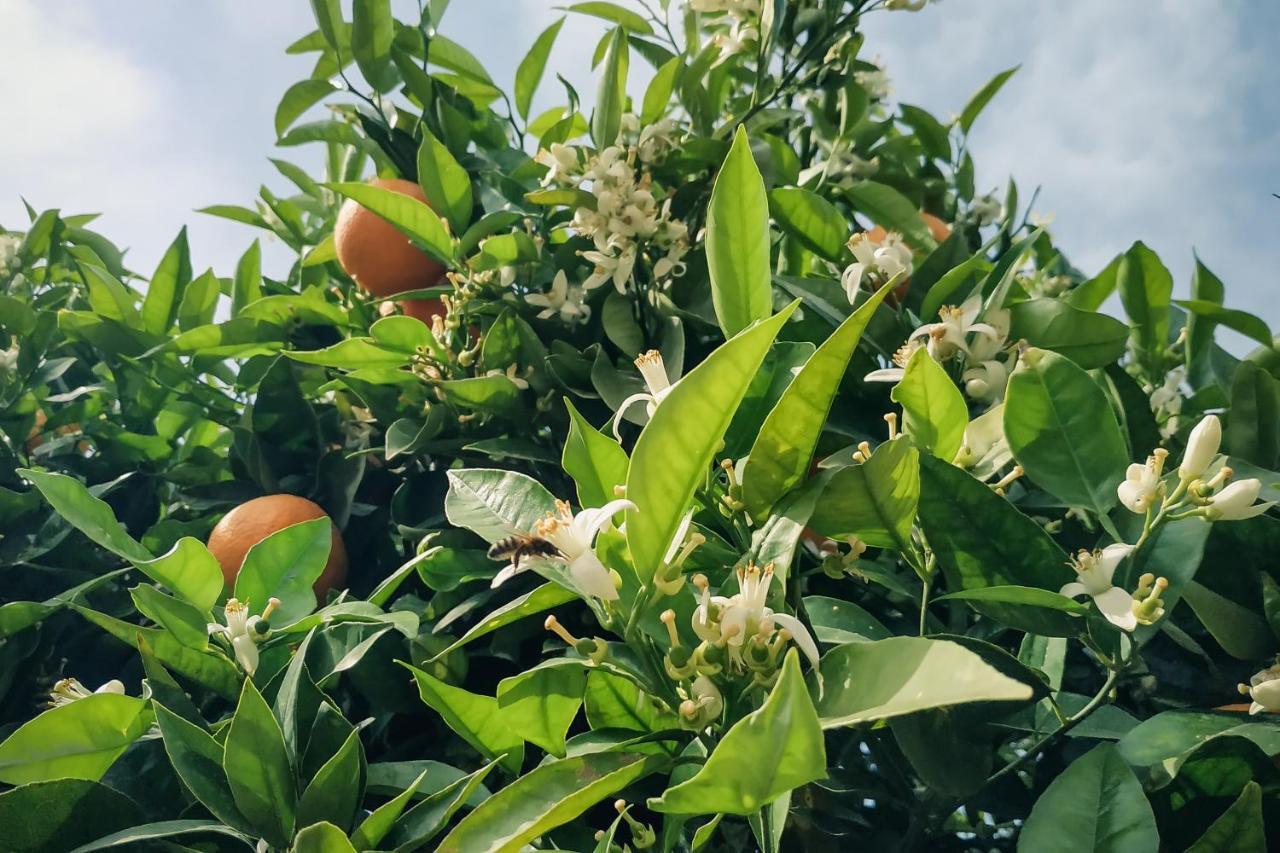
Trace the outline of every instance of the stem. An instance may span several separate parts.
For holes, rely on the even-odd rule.
[[[926,634],[927,610],[931,586],[932,576],[926,578],[923,582],[920,605],[919,626],[919,636],[924,637]]]
[[[1021,756],[988,778],[984,786],[989,785],[1008,775],[1016,772],[1039,756],[1042,752],[1078,725],[1105,703],[1108,695],[1118,679],[1121,669],[1113,669],[1097,694],[1077,713],[1067,718],[1059,728],[1042,738]]]

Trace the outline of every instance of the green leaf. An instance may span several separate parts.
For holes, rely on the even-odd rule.
[[[351,27],[351,53],[367,82],[378,91],[388,91],[397,78],[391,62],[391,50],[395,34],[396,23],[393,17],[390,0],[353,0],[352,7],[353,16]]]
[[[165,751],[176,773],[193,796],[218,819],[231,826],[245,830],[250,828],[244,816],[240,814],[232,794],[223,765],[224,748],[213,736],[197,725],[185,719],[153,699],[154,712],[163,740]]]
[[[565,397],[565,405],[570,417],[570,425],[562,456],[562,467],[575,481],[580,505],[584,507],[599,507],[616,497],[615,488],[626,483],[630,460],[617,442],[595,429],[578,411],[569,399]]]
[[[240,813],[274,846],[283,847],[293,835],[296,800],[293,771],[281,730],[269,707],[250,680],[246,679],[226,737],[223,765],[234,801]]]
[[[819,642],[833,644],[884,639],[893,635],[878,619],[858,605],[851,602],[824,596],[806,596],[803,600],[805,611],[813,627],[815,636]]]
[[[838,469],[832,474],[809,521],[809,526],[819,534],[832,537],[857,536],[873,547],[908,549],[911,530],[921,492],[919,451],[905,437],[880,444],[867,462]]]
[[[259,242],[255,240],[241,257],[237,265],[232,287],[232,305],[231,312],[233,317],[237,316],[246,306],[261,298],[262,279],[261,270],[261,251]]]
[[[959,119],[959,124],[963,132],[968,133],[977,117],[1011,77],[1019,70],[1020,66],[1016,66],[997,74],[974,95],[963,109]]]
[[[506,724],[517,734],[550,754],[563,758],[565,754],[565,736],[582,703],[586,680],[586,674],[581,661],[553,660],[501,681],[497,689],[497,700]]]
[[[886,284],[844,321],[808,359],[769,413],[759,430],[742,473],[743,500],[753,518],[764,519],[776,501],[799,483],[808,472],[811,460],[837,392],[864,331],[891,286]]]
[[[98,780],[135,740],[144,734],[152,721],[145,700],[115,693],[96,693],[89,696],[46,711],[21,726],[0,744],[0,780],[13,786],[62,778]]]
[[[1102,744],[1074,762],[1052,782],[1036,802],[1023,828],[1018,845],[1020,851],[1045,853],[1156,853],[1160,843],[1154,815],[1140,783],[1113,745]]]
[[[739,126],[731,147],[716,178],[707,211],[706,252],[715,315],[727,339],[732,337],[755,321],[767,318],[772,310],[772,300],[768,203],[763,179],[755,162],[745,128]]]
[[[516,71],[514,89],[514,100],[520,116],[527,119],[533,96],[542,78],[547,59],[566,18],[561,17],[538,36],[530,50],[521,61]]]
[[[642,732],[658,731],[675,727],[679,724],[674,715],[663,711],[629,679],[606,671],[596,669],[587,673],[587,681],[584,696],[584,708],[587,719],[593,730],[608,729],[625,729]]]
[[[182,600],[166,595],[154,586],[141,584],[130,589],[130,594],[139,612],[171,633],[177,641],[193,649],[202,650],[208,647],[208,633],[209,615],[207,610],[202,611]]]
[[[1225,446],[1228,453],[1267,469],[1275,468],[1280,452],[1280,382],[1252,361],[1241,361],[1234,374],[1231,387],[1231,404],[1225,438]]]
[[[1002,673],[974,652],[952,641],[912,637],[893,637],[884,640],[848,643],[831,650],[822,658],[821,669],[825,690],[816,707],[824,728],[834,728],[882,720],[929,709],[983,701],[1026,701],[1034,695],[1031,687]]]
[[[141,313],[142,325],[145,330],[154,334],[162,334],[171,328],[176,318],[178,308],[185,290],[192,278],[191,261],[185,225],[166,252],[148,284]]]
[[[924,251],[932,251],[937,245],[914,203],[891,186],[873,181],[861,181],[846,190],[857,211],[863,213],[886,230],[900,233],[911,247]]]
[[[346,26],[342,16],[339,0],[311,0],[311,6],[318,28],[329,47],[339,52],[345,47]]]
[[[504,769],[512,773],[518,772],[523,758],[523,738],[511,729],[496,698],[472,693],[441,681],[423,670],[404,664],[414,674],[422,701],[435,710],[452,730],[489,760],[499,760]]]
[[[1123,305],[1132,323],[1134,337],[1138,350],[1150,364],[1157,364],[1168,342],[1172,280],[1172,276],[1156,254],[1142,243],[1137,241],[1125,254],[1117,270],[1117,283]]]
[[[457,779],[436,791],[419,803],[399,820],[387,840],[388,846],[394,844],[398,853],[413,853],[424,848],[425,844],[446,827],[454,814],[465,805],[473,802],[478,797],[482,800],[489,795],[480,790],[484,779],[498,762],[491,762],[473,773]]]
[[[54,510],[94,542],[126,560],[137,563],[146,563],[153,559],[152,555],[130,535],[116,519],[110,507],[103,501],[93,496],[84,485],[74,478],[66,475],[19,468],[15,472],[35,485]]]
[[[290,849],[291,853],[356,853],[354,846],[341,829],[329,822],[321,822],[306,827],[299,832]]]
[[[649,807],[655,811],[688,815],[720,813],[738,815],[749,815],[791,790],[828,776],[822,727],[800,670],[798,651],[792,649],[788,653],[778,680],[761,707],[737,722],[724,736],[700,770],[690,779],[667,789],[660,798],[649,800]]]
[[[921,463],[921,496],[919,504],[919,520],[951,591],[1006,585],[1037,587],[1056,591],[1075,576],[1067,566],[1068,556],[1040,526],[987,486],[961,469],[940,460],[927,457]]]
[[[423,781],[430,771],[424,769],[403,791],[376,809],[364,819],[352,834],[351,839],[354,846],[361,850],[375,849],[400,817],[406,807],[416,794]]]
[[[323,349],[311,351],[301,351],[289,350],[284,353],[290,358],[301,363],[352,369],[367,367],[400,367],[408,364],[409,358],[406,353],[374,343],[371,338],[348,338]]]
[[[292,124],[308,110],[339,89],[326,79],[307,79],[294,84],[286,90],[276,109],[274,120],[274,126],[277,137],[283,136]]]
[[[837,262],[841,259],[848,236],[849,227],[844,217],[837,208],[824,198],[808,190],[797,187],[778,187],[768,192],[769,209],[781,228],[810,250],[833,262]]]
[[[962,393],[939,363],[923,347],[916,350],[908,362],[903,377],[891,392],[891,398],[904,407],[904,431],[917,446],[946,461],[952,460],[961,446],[968,421],[968,409]]]
[[[98,314],[109,319],[116,320],[133,327],[140,325],[141,321],[135,302],[135,294],[105,269],[90,263],[81,263],[80,268],[88,289],[90,306]]]
[[[389,222],[408,237],[416,246],[446,264],[452,263],[454,254],[453,243],[443,222],[429,205],[416,199],[390,190],[359,182],[338,182],[325,184],[327,188],[353,200]]]
[[[182,537],[167,553],[154,559],[135,562],[136,567],[149,577],[177,593],[203,613],[212,607],[223,591],[224,582],[219,563],[202,542],[191,537]]]
[[[655,770],[664,759],[651,754],[620,752],[601,752],[569,758],[542,765],[491,796],[461,821],[440,843],[436,853],[468,853],[479,850],[516,851],[553,829],[573,821],[593,806]]]
[[[1119,268],[1125,257],[1123,253],[1114,258],[1098,275],[1074,288],[1062,297],[1063,301],[1081,310],[1098,311],[1118,286],[1118,276]]]
[[[515,533],[531,533],[539,520],[555,510],[555,498],[541,484],[524,474],[494,469],[462,469],[448,472],[449,490],[445,499],[445,513],[451,524],[468,529],[492,543]]]
[[[626,86],[629,68],[628,38],[624,28],[620,27],[613,30],[600,74],[595,108],[592,114],[591,127],[592,138],[599,149],[614,145],[620,135],[622,114],[626,100]]]
[[[1254,660],[1266,657],[1274,648],[1275,642],[1266,619],[1258,613],[1194,581],[1190,581],[1182,588],[1182,597],[1208,631],[1229,655],[1240,660]]]
[[[185,290],[178,308],[177,319],[179,328],[184,331],[205,325],[212,321],[220,294],[218,279],[211,270],[207,271],[192,281]]]
[[[1265,853],[1267,846],[1263,814],[1261,788],[1257,782],[1249,780],[1231,806],[1209,826],[1197,841],[1186,849],[1186,853]]]
[[[1079,309],[1058,299],[1040,298],[1017,304],[1012,307],[1011,339],[1023,339],[1033,346],[1053,351],[1068,357],[1085,369],[1103,368],[1119,360],[1125,351],[1129,330],[1125,324],[1108,315]]]
[[[1244,311],[1226,308],[1221,305],[1211,301],[1193,299],[1172,301],[1195,316],[1207,319],[1216,324],[1228,327],[1270,348],[1274,345],[1274,337],[1268,325],[1262,318]]]
[[[422,142],[417,155],[418,181],[431,208],[443,212],[455,233],[462,233],[470,223],[473,204],[473,194],[470,175],[456,160],[447,147],[424,128]]]
[[[326,820],[342,828],[350,827],[359,809],[363,790],[363,754],[358,731],[353,731],[334,755],[322,765],[301,795],[297,807],[297,826],[304,826]]]
[[[460,638],[445,649],[435,655],[433,660],[437,660],[454,650],[511,623],[579,598],[577,593],[556,583],[547,582],[492,612],[478,622]]]
[[[253,603],[259,611],[273,596],[282,602],[271,620],[282,627],[298,620],[315,609],[316,600],[312,587],[323,571],[329,558],[334,530],[332,521],[327,516],[291,525],[273,533],[250,548],[236,578],[234,595],[241,601]]]
[[[642,35],[649,36],[653,35],[653,30],[643,16],[618,4],[601,0],[588,0],[588,2],[580,2],[572,4],[565,8],[570,11],[592,16],[615,23],[627,30]]]
[[[492,79],[477,58],[465,48],[437,32],[432,38],[430,49],[430,59],[432,63],[456,72],[479,82],[492,84]]]
[[[126,796],[100,783],[84,780],[66,778],[28,784],[0,793],[0,826],[5,827],[4,848],[12,853],[44,853],[70,850],[101,835],[137,825],[144,820],[136,804]]]
[[[1064,356],[1042,350],[1027,349],[1010,379],[1006,394],[1004,425],[1009,447],[1031,480],[1070,507],[1083,507],[1104,516],[1117,502],[1116,486],[1123,478],[1130,458],[1118,423],[1104,391],[1085,370]]]
[[[638,576],[646,583],[658,568],[698,485],[703,480],[735,412],[777,332],[793,311],[794,303],[784,311],[727,341],[672,388],[636,441],[628,474],[626,494],[638,509],[626,511],[627,540]]]
[[[1004,626],[1050,637],[1071,637],[1080,634],[1087,627],[1082,620],[1063,617],[1082,617],[1089,611],[1086,605],[1046,589],[1013,585],[995,585],[961,590],[937,597],[933,601],[958,600],[967,602],[976,610]]]
[[[682,58],[678,56],[664,63],[654,76],[646,90],[642,103],[641,121],[642,125],[651,125],[660,120],[667,110],[677,79],[683,68]]]

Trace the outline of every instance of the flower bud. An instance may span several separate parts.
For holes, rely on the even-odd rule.
[[[1222,434],[1220,420],[1214,415],[1208,415],[1201,420],[1191,432],[1179,471],[1182,480],[1189,481],[1201,476],[1218,453],[1221,442]]]
[[[1211,520],[1240,520],[1258,515],[1265,511],[1271,504],[1254,505],[1261,489],[1261,482],[1256,477],[1230,483],[1211,499],[1206,514]]]

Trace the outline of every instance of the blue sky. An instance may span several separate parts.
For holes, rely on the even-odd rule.
[[[1265,0],[1212,4],[1197,0],[1071,0],[944,0],[919,13],[878,13],[868,18],[868,54],[881,56],[894,83],[894,97],[947,116],[996,71],[1022,63],[1022,69],[983,116],[973,134],[980,186],[1000,189],[1013,174],[1026,198],[1040,186],[1039,212],[1054,215],[1052,230],[1078,267],[1093,272],[1136,238],[1152,244],[1175,273],[1178,295],[1186,295],[1194,250],[1228,285],[1228,302],[1280,325],[1280,198],[1280,82],[1280,62],[1273,54],[1280,27],[1280,4]],[[306,1],[163,3],[152,0],[0,0],[0,102],[6,106],[6,132],[0,135],[0,224],[24,222],[19,194],[36,206],[102,212],[101,229],[127,248],[132,266],[148,273],[181,224],[190,224],[195,263],[227,273],[254,235],[250,229],[192,213],[205,204],[250,201],[261,183],[287,191],[267,156],[308,161],[305,151],[273,149],[272,115],[281,92],[309,72],[309,59],[284,55],[283,46],[313,27]],[[558,16],[553,0],[453,0],[443,31],[475,51],[499,82],[507,82],[536,33]],[[599,26],[578,18],[563,30],[552,66],[590,91],[589,58]]]

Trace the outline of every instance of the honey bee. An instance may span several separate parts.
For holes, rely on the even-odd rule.
[[[495,560],[509,560],[514,568],[519,568],[520,560],[534,557],[554,557],[559,555],[559,551],[551,542],[531,534],[516,533],[493,543],[487,553],[488,558]]]

